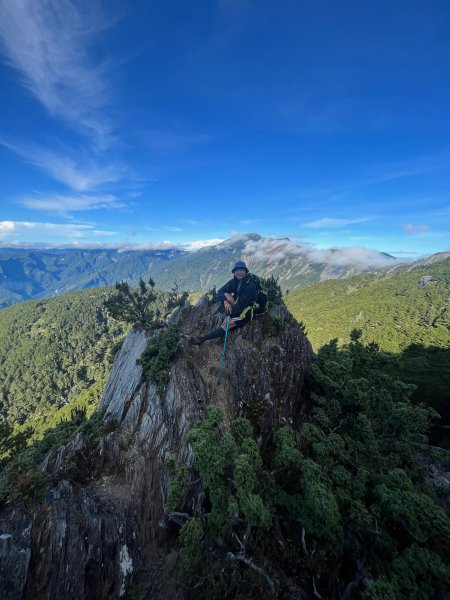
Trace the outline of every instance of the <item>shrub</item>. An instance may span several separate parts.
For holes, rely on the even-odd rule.
[[[267,278],[260,278],[261,280],[262,288],[266,291],[268,299],[268,306],[272,306],[284,304],[283,294],[280,286],[278,283],[279,280],[272,275]]]
[[[348,347],[340,351],[334,341],[320,351],[314,367],[313,394],[314,408],[310,418],[297,433],[286,426],[273,433],[273,442],[263,456],[247,419],[237,418],[226,430],[219,408],[211,406],[206,417],[189,432],[188,438],[196,458],[193,468],[202,481],[207,495],[203,505],[183,529],[181,540],[184,571],[190,570],[189,586],[195,586],[198,598],[208,598],[207,582],[214,581],[223,597],[232,597],[237,581],[252,590],[246,597],[260,596],[252,583],[220,560],[226,554],[259,573],[259,583],[272,590],[276,582],[271,572],[281,574],[281,581],[289,582],[286,593],[295,585],[329,598],[347,596],[346,588],[354,590],[354,597],[374,600],[378,598],[421,599],[439,597],[449,584],[450,572],[446,562],[450,549],[450,521],[426,481],[426,475],[416,458],[418,443],[423,453],[428,423],[434,412],[410,402],[412,387],[401,382],[396,373],[396,359],[379,351],[375,344],[363,345],[356,331]],[[195,546],[195,561],[189,562],[193,542]]]
[[[169,294],[159,294],[154,290],[155,282],[150,278],[146,283],[141,277],[138,288],[131,288],[128,283],[124,281],[116,283],[115,288],[116,292],[107,300],[104,303],[105,308],[111,316],[117,320],[126,322],[131,324],[138,329],[155,329],[164,325],[167,318],[172,311],[177,307],[182,305],[188,296],[187,292],[179,293],[177,284],[175,284]]]
[[[60,423],[51,429],[45,430],[42,439],[34,439],[29,446],[22,447],[18,453],[4,459],[2,465],[3,469],[0,475],[0,504],[9,499],[23,503],[28,509],[34,504],[42,501],[46,493],[48,482],[48,476],[39,470],[39,465],[49,452],[68,443],[80,432],[84,435],[88,443],[93,443],[104,432],[105,424],[103,420],[103,413],[99,411],[95,412],[90,418],[86,418],[86,407],[77,407],[71,410],[71,419]]]
[[[175,324],[171,324],[164,330],[159,333],[154,337],[150,339],[143,353],[137,362],[143,369],[146,378],[157,387],[158,392],[161,393],[168,382],[169,376],[169,368],[180,349],[179,343],[180,337],[179,327]]]

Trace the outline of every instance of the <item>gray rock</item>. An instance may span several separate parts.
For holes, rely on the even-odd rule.
[[[308,407],[307,379],[313,354],[309,343],[298,324],[285,308],[279,307],[257,318],[240,331],[230,331],[222,379],[218,385],[218,370],[223,340],[212,341],[199,346],[184,346],[170,368],[169,381],[162,395],[143,378],[142,369],[136,363],[146,346],[150,334],[134,331],[130,333],[116,357],[99,407],[104,410],[105,431],[97,441],[86,439],[80,434],[70,443],[49,454],[41,466],[55,483],[44,501],[29,516],[15,508],[0,516],[1,532],[8,537],[0,538],[0,550],[7,574],[2,598],[15,599],[32,596],[37,599],[63,598],[69,600],[121,598],[144,562],[148,571],[167,570],[168,561],[164,507],[169,479],[164,463],[169,456],[181,463],[191,464],[194,459],[191,448],[185,442],[186,433],[206,413],[207,404],[216,404],[222,409],[226,426],[239,414],[248,417],[257,431],[262,448],[267,444],[274,429],[283,424],[299,425]],[[185,305],[175,317],[184,335],[196,335],[214,329],[223,318],[216,305],[210,307],[204,300],[195,307]],[[203,490],[197,485],[188,502],[198,502]],[[29,533],[23,538],[19,537],[25,529]]]
[[[427,286],[438,281],[434,276],[423,276],[419,279],[418,283],[419,287],[421,287],[422,288]]]
[[[31,518],[18,508],[14,508],[6,511],[0,515],[0,597],[4,600],[19,600],[23,596],[31,555]]]

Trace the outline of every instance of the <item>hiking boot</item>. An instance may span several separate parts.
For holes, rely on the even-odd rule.
[[[188,338],[188,340],[189,344],[194,345],[201,345],[204,341],[203,337],[199,336],[195,336]]]

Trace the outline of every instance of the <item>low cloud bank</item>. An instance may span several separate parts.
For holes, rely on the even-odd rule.
[[[15,240],[1,241],[2,234],[7,235],[14,231],[16,223],[5,221],[0,223],[0,248],[35,249],[95,249],[116,250],[120,252],[131,251],[159,250],[163,251],[172,250],[188,251],[193,252],[220,244],[220,249],[231,248],[239,239],[247,240],[244,246],[243,257],[251,263],[255,262],[278,261],[301,259],[307,263],[319,263],[337,267],[345,267],[354,266],[362,268],[381,268],[405,261],[380,252],[362,247],[350,247],[321,250],[305,243],[298,243],[286,238],[279,239],[269,238],[253,239],[249,240],[244,236],[234,236],[230,239],[225,241],[219,238],[193,241],[185,243],[175,243],[167,240],[144,243],[134,243],[126,242],[118,243],[88,242],[81,239],[68,243],[51,244],[47,243],[28,243]],[[91,226],[84,225],[83,235],[91,234],[96,232],[90,230]]]
[[[160,242],[145,244],[104,243],[102,242],[83,242],[85,241],[66,243],[25,242],[15,240],[10,241],[0,241],[0,249],[35,250],[61,250],[65,249],[90,250],[117,250],[118,252],[131,251],[158,250],[170,250],[181,249],[179,245],[175,245],[170,242]]]
[[[353,265],[365,268],[371,268],[386,267],[401,260],[380,252],[362,247],[350,247],[320,250],[308,244],[302,244],[294,242],[288,239],[283,239],[279,240],[267,238],[265,239],[247,241],[244,252],[246,257],[259,261],[270,260],[281,261],[285,259],[292,259],[298,257],[303,257],[307,262],[314,263],[323,263],[332,266],[349,266]]]
[[[201,240],[185,243],[175,243],[167,240],[145,243],[131,243],[123,242],[119,243],[87,242],[82,240],[63,243],[23,242],[18,240],[0,241],[0,248],[22,249],[27,250],[37,249],[44,250],[73,249],[80,249],[117,250],[118,252],[156,250],[169,250],[194,251],[221,243],[224,239],[211,239],[209,240]],[[4,233],[14,231],[13,225],[8,226],[11,222],[0,222],[0,238],[3,231]],[[92,233],[102,234],[105,235],[105,232],[92,231]],[[88,229],[91,226],[84,226]]]
[[[256,260],[276,260],[291,259],[306,254],[310,248],[306,245],[295,243],[288,239],[284,239],[278,240],[270,238],[263,238],[259,240],[251,240],[246,243],[244,249],[245,255],[251,257]]]

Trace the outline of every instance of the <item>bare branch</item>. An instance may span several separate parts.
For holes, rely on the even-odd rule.
[[[244,545],[239,538],[235,532],[233,535],[235,535],[234,536],[238,542],[241,548],[241,553],[244,554],[245,552],[245,547]]]
[[[307,548],[306,545],[305,534],[305,530],[302,526],[302,544],[305,554],[309,555],[308,554]]]
[[[252,559],[248,558],[241,554],[234,554],[228,551],[227,555],[227,559],[231,561],[237,561],[242,562],[248,566],[248,567],[257,572],[265,578],[270,589],[274,594],[276,591],[278,586],[276,582],[269,576],[263,568],[253,563]]]
[[[314,596],[315,596],[320,599],[322,598],[322,597],[317,590],[315,583],[315,579],[313,575],[313,584]]]
[[[356,581],[352,581],[347,584],[347,585],[345,589],[343,596],[342,594],[341,600],[347,600],[351,597],[351,592],[359,586],[359,583]]]
[[[166,517],[167,521],[171,521],[181,526],[183,525],[185,521],[190,520],[193,518],[192,516],[187,513],[175,512],[169,512],[171,513],[167,513]]]

